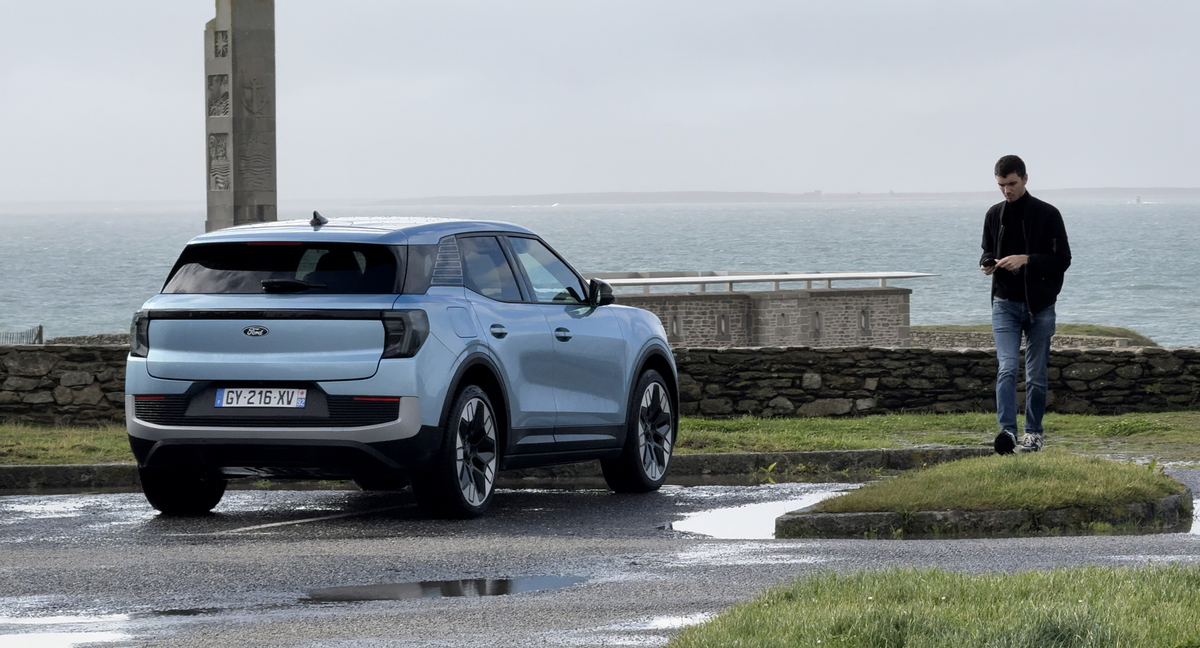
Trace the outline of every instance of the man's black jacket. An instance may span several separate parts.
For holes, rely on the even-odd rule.
[[[1029,262],[1021,271],[1024,277],[1027,303],[1031,313],[1036,313],[1053,304],[1062,287],[1064,275],[1071,262],[1071,255],[1062,215],[1057,208],[1028,194],[1022,222]],[[982,242],[983,253],[980,259],[981,265],[986,261],[1000,258],[1000,244],[1003,238],[1002,209],[1007,203],[1001,202],[990,208],[986,214]],[[992,294],[995,294],[997,277],[993,274]]]

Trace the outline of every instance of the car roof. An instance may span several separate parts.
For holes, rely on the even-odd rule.
[[[330,218],[324,225],[315,226],[309,221],[301,219],[249,224],[217,230],[193,238],[188,244],[246,241],[279,240],[357,242],[384,244],[436,244],[445,236],[475,232],[517,233],[534,235],[532,231],[518,225],[498,221],[416,217],[369,216]]]

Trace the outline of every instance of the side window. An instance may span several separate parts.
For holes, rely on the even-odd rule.
[[[460,238],[459,245],[463,260],[463,282],[465,287],[491,299],[509,302],[521,301],[521,295],[513,272],[498,242],[495,237],[480,236]]]
[[[542,243],[535,239],[516,237],[510,237],[509,241],[533,286],[536,302],[543,303],[579,304],[586,299],[587,292],[580,280],[567,264]]]

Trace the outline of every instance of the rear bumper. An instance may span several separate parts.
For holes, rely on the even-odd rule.
[[[173,468],[231,476],[249,476],[311,478],[341,478],[413,470],[428,462],[440,445],[441,429],[422,425],[420,398],[400,397],[397,418],[381,424],[352,427],[317,426],[309,422],[290,426],[275,420],[270,426],[234,425],[163,425],[139,418],[135,395],[126,394],[126,425],[131,447],[140,467]]]
[[[210,435],[199,437],[174,435],[169,438],[149,439],[129,434],[130,445],[140,467],[175,469],[227,477],[255,476],[275,478],[342,479],[374,475],[389,475],[398,472],[410,473],[432,462],[441,444],[441,429],[427,426],[408,438],[370,442],[348,439],[318,438],[221,436],[214,430],[205,430]]]

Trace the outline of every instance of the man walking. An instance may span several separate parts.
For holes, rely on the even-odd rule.
[[[1006,155],[996,163],[994,173],[1005,200],[990,208],[985,217],[980,268],[984,274],[992,277],[992,326],[999,364],[996,385],[997,415],[1000,431],[993,444],[997,454],[1011,454],[1017,446],[1017,388],[1021,339],[1025,335],[1025,377],[1026,389],[1024,433],[1020,449],[1029,452],[1042,450],[1044,433],[1042,423],[1047,397],[1047,368],[1050,345],[1056,322],[1055,303],[1071,260],[1070,250],[1062,217],[1058,209],[1026,192],[1027,175],[1024,162],[1016,155]]]

